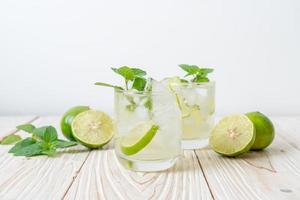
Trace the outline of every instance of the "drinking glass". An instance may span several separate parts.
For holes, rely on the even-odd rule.
[[[115,140],[115,152],[118,159],[122,165],[129,169],[136,171],[161,171],[173,166],[177,158],[181,153],[181,133],[182,135],[181,113],[179,109],[173,93],[160,83],[156,81],[153,81],[151,91],[145,92],[119,90],[115,89],[115,127],[116,131]]]
[[[183,131],[182,138],[182,149],[196,149],[201,148],[208,145],[208,139],[211,131],[214,124],[215,100],[215,82],[211,81],[211,82],[196,83],[192,82],[184,83],[173,83],[171,87],[176,96],[177,102],[182,114],[182,127]]]

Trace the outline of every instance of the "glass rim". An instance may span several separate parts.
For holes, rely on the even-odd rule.
[[[171,83],[172,85],[187,86],[213,86],[215,85],[215,81],[211,80],[213,81],[203,82],[185,82],[175,83]]]
[[[145,91],[129,90],[123,90],[116,88],[114,89],[115,93],[118,93],[128,95],[134,95],[143,96],[147,96],[155,94],[156,93],[154,93],[151,91]]]

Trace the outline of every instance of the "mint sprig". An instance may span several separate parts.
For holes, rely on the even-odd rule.
[[[0,142],[1,145],[7,145],[12,144],[22,139],[19,135],[13,134],[11,134],[3,138]]]
[[[127,66],[123,66],[119,68],[111,68],[114,72],[123,77],[125,81],[125,89],[128,90],[131,88],[131,89],[135,89],[139,91],[144,91],[147,81],[145,77],[147,74],[144,70],[137,68],[132,68]],[[96,82],[95,85],[110,87],[121,90],[124,90],[123,87],[119,86],[117,86],[101,82]]]
[[[204,82],[208,82],[210,81],[208,77],[207,77],[210,72],[211,74],[214,70],[210,68],[201,68],[196,65],[180,64],[179,67],[184,70],[184,71],[188,73],[184,76],[187,77],[192,76],[191,82],[199,82],[197,83]],[[184,79],[182,79],[182,82],[186,82],[186,80]]]
[[[56,129],[52,126],[45,126],[37,128],[34,126],[30,124],[24,124],[16,127],[18,130],[22,130],[26,132],[31,134],[31,137],[28,137],[16,143],[9,151],[9,153],[11,153],[15,155],[16,156],[24,156],[28,157],[40,155],[54,156],[56,154],[56,150],[59,148],[65,148],[77,145],[77,143],[72,141],[67,141],[59,139],[57,133]]]
[[[125,82],[125,89],[123,87],[101,82],[96,82],[95,85],[114,88],[118,90],[128,90],[134,89],[141,92],[146,91],[150,91],[148,86],[151,81],[151,79],[146,79],[147,72],[143,70],[138,68],[123,66],[119,68],[111,68],[115,73],[123,77]],[[126,107],[128,111],[134,111],[138,106],[139,105],[135,102],[133,97],[129,95],[126,95],[129,104]],[[145,106],[146,108],[151,109],[152,107],[152,102],[148,102]]]

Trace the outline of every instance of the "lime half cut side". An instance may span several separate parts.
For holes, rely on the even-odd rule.
[[[77,141],[78,141],[88,148],[99,148],[103,146],[108,143],[111,139],[113,135],[113,122],[111,118],[106,114],[100,111],[90,110],[83,112],[76,116],[73,121],[72,124],[72,129],[73,135]]]
[[[121,142],[120,147],[121,145],[121,151],[126,155],[133,155],[139,152],[149,144],[157,132],[159,128],[159,126],[154,124],[153,122],[143,122],[130,131],[130,133],[122,138],[121,137]]]
[[[255,129],[253,123],[249,119],[249,118],[244,115],[235,114],[225,117],[219,121],[212,131],[210,138],[210,144],[213,150],[220,154],[227,156],[237,156],[249,151],[255,140]]]

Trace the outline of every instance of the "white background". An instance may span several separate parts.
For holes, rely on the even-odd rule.
[[[101,81],[118,84],[122,80],[109,69],[123,65],[142,67],[153,77],[160,79],[165,76],[184,75],[176,64],[183,63],[198,64],[203,66],[216,68],[213,78],[217,83],[217,110],[219,114],[257,110],[270,114],[279,115],[300,114],[300,0],[194,0],[153,0],[149,1],[137,0],[91,0],[87,1],[71,0],[0,0],[0,115],[29,114],[45,115],[50,114],[60,114],[73,105],[90,105],[102,110],[112,112],[113,90],[93,86],[94,81]]]

